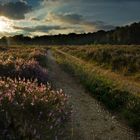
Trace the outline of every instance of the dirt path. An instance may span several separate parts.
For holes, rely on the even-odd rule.
[[[58,89],[61,88],[63,89],[65,93],[71,96],[70,101],[70,103],[73,107],[72,119],[68,126],[69,132],[69,138],[64,138],[67,140],[118,140],[134,140],[134,138],[132,134],[128,128],[122,124],[117,121],[114,116],[113,116],[106,110],[92,97],[90,95],[84,88],[84,87],[68,74],[62,70],[56,62],[51,53],[51,51],[48,51],[48,58],[47,58],[49,70],[49,78],[54,86]]]

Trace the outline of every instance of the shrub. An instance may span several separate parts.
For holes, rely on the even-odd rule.
[[[41,67],[38,62],[33,60],[31,60],[24,62],[24,63],[23,65],[19,65],[19,66],[18,70],[16,66],[16,72],[15,70],[16,75],[17,75],[23,79],[23,78],[28,79],[37,79],[39,83],[47,83],[48,79],[48,75],[47,70]]]
[[[62,133],[62,129],[61,129],[64,124],[63,123],[68,119],[69,113],[69,109],[67,105],[67,97],[61,90],[56,92],[52,90],[49,84],[47,86],[42,84],[38,85],[34,80],[33,82],[29,81],[25,82],[25,80],[13,80],[9,78],[2,80],[0,77],[0,133],[0,139],[13,140],[18,139],[23,140],[28,139],[32,140],[33,139],[35,140],[40,139],[44,140],[49,139],[55,139],[53,138],[61,133]]]
[[[16,78],[21,77],[22,79],[25,78],[26,80],[29,79],[37,79],[39,83],[47,83],[48,77],[47,70],[41,67],[38,62],[32,59],[33,60],[26,61],[23,59],[17,59],[15,60],[7,60],[0,63],[0,76],[3,77],[7,77]]]
[[[42,50],[35,50],[29,54],[29,59],[34,59],[39,62],[40,65],[44,67],[46,67],[46,51],[44,50],[40,51]]]

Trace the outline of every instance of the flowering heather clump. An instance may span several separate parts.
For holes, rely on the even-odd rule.
[[[35,50],[29,54],[29,59],[34,59],[39,62],[40,65],[44,67],[46,66],[46,50],[42,49],[43,50]]]
[[[51,86],[48,84],[47,86],[42,84],[38,85],[38,83],[29,81],[21,80],[13,80],[9,78],[2,80],[0,77],[0,133],[0,139],[12,140],[19,139],[29,139],[33,140],[42,139],[46,140],[47,139],[52,139],[60,133],[62,133],[62,129],[61,129],[64,124],[63,124],[68,118],[69,114],[69,110],[67,104],[67,97],[61,90],[56,92],[56,91],[51,90]]]
[[[46,55],[46,50],[44,49],[34,49],[30,54],[31,59],[32,58],[35,58],[37,56],[41,56],[44,55],[42,56]]]
[[[41,67],[37,61],[33,60],[31,60],[24,62],[24,64],[22,65],[17,65],[16,69],[16,73],[18,73],[18,76],[22,78],[29,79],[37,79],[39,83],[46,83],[48,79],[48,75],[47,70]]]
[[[7,61],[1,61],[0,64],[0,76],[3,77],[9,77],[14,78],[21,77],[22,79],[25,78],[26,80],[29,79],[37,79],[39,83],[46,83],[48,79],[48,75],[47,70],[41,67],[38,62],[32,59],[33,60],[26,61],[23,59],[18,59],[14,60],[10,59],[5,60]]]
[[[48,76],[48,71],[42,67],[46,67],[46,49],[26,48],[9,48],[7,51],[3,52],[0,51],[0,111],[0,139],[11,140],[36,140],[40,139],[43,140],[52,139],[56,139],[58,135],[62,135],[63,131],[64,122],[69,118],[70,109],[67,105],[67,96],[61,91],[53,91],[49,85],[43,85],[47,84]]]

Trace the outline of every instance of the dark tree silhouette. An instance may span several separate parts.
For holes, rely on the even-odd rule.
[[[127,45],[132,44],[136,44],[136,45],[140,44],[140,22],[138,23],[134,23],[128,26],[120,27],[116,27],[116,29],[109,31],[105,31],[101,30],[97,32],[93,33],[89,33],[79,34],[71,33],[67,35],[63,34],[56,35],[52,35],[36,36],[32,38],[23,36],[24,35],[18,35],[11,37],[2,37],[0,40],[0,44],[2,45],[19,44],[17,45],[23,44],[42,45],[76,45],[95,44],[125,44]]]

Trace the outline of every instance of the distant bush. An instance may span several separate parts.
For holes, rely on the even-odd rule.
[[[35,82],[28,81],[26,82],[23,80],[13,80],[9,78],[7,78],[3,80],[0,78],[0,139],[11,140],[15,140],[15,139],[19,140],[32,139],[36,140],[40,139],[42,140],[51,139],[55,139],[57,135],[58,135],[63,132],[62,131],[63,123],[70,117],[68,117],[70,112],[69,111],[67,104],[67,96],[61,91],[53,91],[50,86],[51,85],[45,85],[41,84],[40,86]]]

